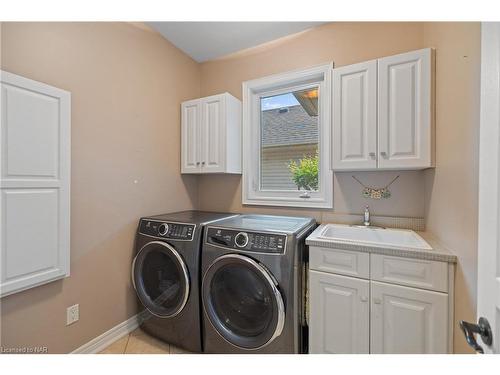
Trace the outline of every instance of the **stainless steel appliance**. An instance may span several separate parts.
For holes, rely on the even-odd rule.
[[[305,261],[306,253],[305,237],[317,226],[313,218],[258,215],[241,215],[236,217],[209,224],[205,232],[202,251],[202,267],[203,343],[204,351],[210,353],[301,353],[306,351],[306,344],[304,296]]]
[[[142,329],[151,335],[172,344],[193,352],[201,352],[202,348],[199,298],[201,242],[205,225],[235,215],[231,214],[196,211],[182,211],[163,215],[140,218],[136,239],[135,254],[132,265],[132,281],[138,297],[139,306],[143,310],[140,316]]]

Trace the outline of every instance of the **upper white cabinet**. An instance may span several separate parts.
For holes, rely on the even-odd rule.
[[[333,136],[335,143],[333,149],[333,165],[339,167],[336,169],[373,169],[377,167],[377,121],[376,117],[377,109],[377,60],[370,61],[334,69],[333,84],[333,118],[334,123]]]
[[[183,102],[181,106],[181,173],[241,173],[241,102],[229,93],[222,94]]]
[[[0,297],[68,276],[70,271],[70,144],[70,105],[71,97],[69,92],[7,72],[0,71],[1,81],[0,181],[0,262],[2,266],[0,273]]]
[[[422,169],[434,166],[434,106],[433,87],[434,55],[432,49],[429,48],[334,69],[334,100],[333,140],[334,148],[332,164],[334,170],[411,169]]]

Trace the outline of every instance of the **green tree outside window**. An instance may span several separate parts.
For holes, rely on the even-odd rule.
[[[319,155],[317,149],[315,155],[304,155],[304,157],[297,162],[293,160],[289,161],[288,167],[292,175],[292,179],[297,186],[298,190],[304,189],[310,191],[318,191],[318,169]]]

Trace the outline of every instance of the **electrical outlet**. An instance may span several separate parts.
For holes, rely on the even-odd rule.
[[[67,321],[66,325],[69,325],[74,323],[79,320],[79,304],[76,304],[67,308]]]

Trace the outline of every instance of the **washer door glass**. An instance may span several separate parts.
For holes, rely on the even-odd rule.
[[[180,313],[185,305],[189,294],[189,277],[186,265],[180,255],[173,247],[166,243],[158,241],[154,241],[147,244],[140,250],[135,259],[133,265],[133,282],[138,296],[143,305],[154,315],[167,318],[172,317]]]
[[[225,340],[238,347],[248,349],[257,349],[268,344],[281,333],[284,322],[284,307],[282,297],[268,271],[252,259],[244,256],[231,254],[219,258],[212,264],[204,276],[203,285],[203,299],[205,310],[212,324],[217,331]]]

